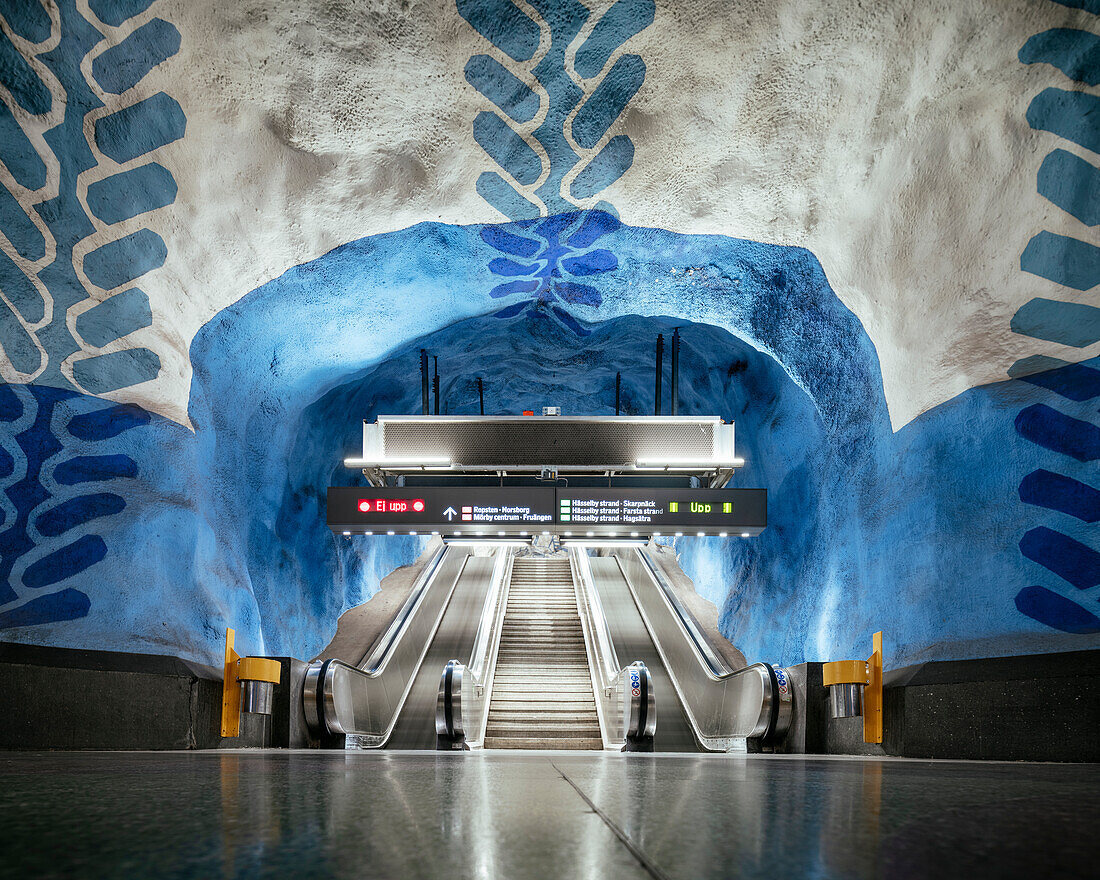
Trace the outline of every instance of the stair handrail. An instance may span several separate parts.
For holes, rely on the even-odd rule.
[[[636,548],[625,554],[615,553],[616,562],[669,675],[698,741],[709,750],[726,751],[749,739],[775,739],[783,736],[789,727],[793,705],[788,672],[776,666],[758,662],[734,670],[720,657],[703,634],[694,618],[676,596],[668,579],[643,548]]]
[[[418,575],[408,598],[367,659],[357,667],[336,659],[315,660],[307,667],[303,689],[303,711],[308,728],[315,736],[354,735],[362,748],[382,747],[388,739],[425,655],[436,632],[469,556],[441,546]]]
[[[651,746],[657,723],[656,705],[651,674],[643,662],[637,660],[626,666],[620,665],[609,626],[593,577],[587,553],[584,548],[572,547],[568,550],[577,598],[577,604],[582,626],[604,746],[608,750],[625,750],[648,742]]]

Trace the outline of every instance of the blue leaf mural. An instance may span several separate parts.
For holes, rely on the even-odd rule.
[[[0,526],[0,615],[10,627],[86,615],[90,604],[82,592],[66,587],[51,598],[35,594],[59,585],[105,558],[108,551],[104,539],[95,531],[97,521],[122,513],[127,503],[117,491],[85,488],[137,477],[137,463],[126,454],[90,454],[123,433],[149,423],[149,415],[134,405],[114,405],[71,391],[36,385],[0,385],[0,430],[3,517]]]
[[[616,231],[621,225],[616,217],[601,211],[589,211],[558,215],[538,220],[521,221],[512,225],[511,233],[494,226],[484,227],[480,236],[485,243],[509,255],[491,260],[488,267],[493,274],[504,277],[521,277],[526,280],[507,281],[493,287],[489,292],[490,297],[499,298],[520,294],[528,298],[526,303],[510,305],[496,314],[503,318],[511,317],[526,307],[553,306],[551,312],[579,336],[589,332],[561,306],[565,304],[599,307],[603,296],[596,287],[572,279],[609,273],[619,267],[618,257],[609,249],[592,247],[601,237]]]
[[[615,213],[610,203],[593,201],[630,168],[635,147],[625,134],[606,138],[644,82],[646,67],[641,56],[624,53],[605,71],[611,55],[654,21],[655,0],[619,0],[604,13],[574,52],[569,51],[592,13],[578,0],[532,0],[529,6],[538,22],[509,0],[495,0],[491,3],[456,0],[458,13],[481,35],[508,58],[506,64],[482,53],[471,58],[465,69],[466,80],[501,113],[480,112],[473,122],[474,139],[501,170],[483,173],[476,183],[476,190],[486,202],[512,220],[566,213],[582,206]],[[549,45],[540,46],[540,26],[549,31]]]
[[[1091,524],[1097,520],[1100,492],[1066,472],[1072,461],[1093,465],[1100,457],[1100,428],[1094,423],[1095,411],[1071,414],[1062,410],[1073,403],[1086,403],[1100,396],[1100,372],[1090,365],[1066,363],[1042,356],[1019,360],[1008,372],[1052,393],[1051,403],[1037,402],[1023,408],[1014,421],[1019,438],[1051,452],[1050,467],[1030,471],[1019,484],[1019,498],[1025,504]],[[1020,269],[1073,290],[1090,291],[1100,282],[1100,250],[1089,242],[1044,230],[1032,237],[1020,258]],[[1020,554],[1081,592],[1100,585],[1100,552],[1069,534],[1058,519],[1030,529],[1019,539]],[[1056,149],[1046,156],[1037,172],[1037,192],[1087,227],[1100,223],[1100,169],[1064,149]],[[1010,329],[1022,335],[1083,349],[1100,338],[1100,310],[1091,304],[1034,298],[1017,311]],[[1051,132],[1070,142],[1094,151],[1100,147],[1100,99],[1086,93],[1050,87],[1035,96],[1027,109],[1027,121],[1033,129]],[[1094,85],[1100,81],[1100,37],[1080,30],[1057,28],[1033,35],[1018,52],[1022,64],[1049,63],[1074,81]],[[1100,623],[1087,596],[1071,596],[1054,583],[1023,587],[1014,599],[1019,612],[1053,629],[1076,634],[1100,633]],[[1093,0],[1056,0],[1064,5],[1100,12]]]
[[[57,163],[57,180],[48,182],[45,162],[7,106],[0,106],[0,160],[22,189],[17,193],[0,186],[0,231],[23,261],[0,257],[0,289],[15,291],[0,308],[0,347],[15,373],[38,384],[94,393],[117,390],[157,377],[160,359],[151,351],[126,345],[124,339],[150,323],[147,299],[125,296],[97,318],[91,338],[77,338],[66,321],[70,309],[88,298],[99,299],[162,265],[168,251],[161,237],[148,227],[110,240],[80,257],[80,243],[98,229],[108,233],[118,223],[159,210],[176,200],[176,183],[168,169],[142,159],[185,134],[186,120],[178,103],[164,92],[141,99],[130,96],[149,71],[179,52],[180,34],[170,23],[154,17],[116,45],[96,53],[108,29],[124,25],[150,3],[103,0],[90,5],[98,20],[86,19],[71,1],[59,4],[59,35],[52,35],[49,16],[36,0],[0,8],[12,30],[42,46],[61,38],[57,49],[40,52],[36,59],[50,70],[63,92],[56,96],[9,40],[0,36],[0,81],[11,90],[18,106],[32,116],[47,114],[63,98],[64,114],[43,136]],[[120,95],[122,107],[96,119],[92,127],[94,147],[116,163],[135,166],[90,181],[86,210],[77,193],[77,179],[97,167],[95,154],[85,134],[84,117],[105,107],[100,94]],[[90,55],[92,80],[86,79],[80,62]],[[118,349],[106,356],[96,350],[109,344]],[[73,370],[61,367],[72,358]]]
[[[173,204],[178,190],[170,170],[145,157],[185,134],[186,120],[178,102],[162,92],[139,100],[132,91],[152,69],[179,52],[181,36],[172,24],[154,17],[102,52],[105,36],[149,7],[149,0],[91,0],[89,18],[70,0],[57,4],[56,26],[39,0],[4,1],[0,13],[13,32],[41,49],[31,55],[55,77],[50,86],[5,35],[0,35],[0,81],[29,118],[65,109],[43,136],[55,169],[51,181],[46,162],[9,107],[0,103],[0,158],[18,187],[0,187],[0,232],[12,249],[0,255],[0,347],[12,373],[33,384],[0,387],[0,627],[15,628],[78,618],[89,614],[89,596],[65,582],[101,562],[110,552],[99,526],[123,512],[128,505],[118,483],[139,476],[135,459],[111,449],[113,440],[150,420],[141,408],[110,404],[89,396],[122,389],[157,377],[161,362],[154,351],[125,342],[130,333],[153,324],[148,296],[131,283],[162,265],[168,252],[163,239],[149,227],[125,235],[111,234],[115,225]],[[118,95],[119,108],[96,119],[88,142],[85,117],[105,107],[103,95]],[[80,255],[85,238],[98,231],[107,242]],[[76,182],[90,174],[85,209]],[[100,177],[94,147],[110,160]]]

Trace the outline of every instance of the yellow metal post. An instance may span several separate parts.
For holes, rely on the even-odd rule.
[[[846,660],[823,663],[823,683],[826,687],[843,684],[864,684],[863,697],[864,740],[868,743],[881,743],[883,739],[883,666],[882,631],[873,635],[873,654],[865,661]]]
[[[240,732],[241,698],[241,681],[259,681],[279,684],[281,676],[281,666],[279,661],[256,657],[240,657],[234,650],[235,631],[227,627],[224,668],[221,737],[238,737]]]
[[[880,631],[873,635],[873,652],[867,663],[867,685],[864,690],[864,738],[866,743],[881,743],[883,739],[883,665],[882,632]]]
[[[823,683],[826,687],[838,684],[866,684],[868,680],[866,662],[862,660],[833,661],[823,664]]]
[[[239,737],[240,719],[240,705],[241,691],[238,675],[238,663],[241,657],[234,651],[235,631],[227,627],[226,634],[226,644],[224,665],[223,696],[221,727],[221,737]]]

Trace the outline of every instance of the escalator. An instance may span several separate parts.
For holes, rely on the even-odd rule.
[[[689,752],[701,749],[677,694],[673,683],[633,598],[628,585],[614,556],[589,558],[594,585],[600,600],[616,652],[621,657],[629,657],[644,663],[652,675],[654,688],[658,722],[654,738],[654,751]]]
[[[544,557],[507,545],[480,549],[476,555],[452,545],[439,552],[381,643],[359,669],[332,660],[310,666],[303,701],[308,724],[323,737],[344,734],[346,746],[406,749],[459,748],[684,751],[729,749],[737,740],[774,734],[786,723],[776,691],[778,673],[761,663],[734,671],[717,663],[690,616],[675,600],[642,549],[591,557],[582,548]]]
[[[436,745],[435,721],[437,692],[440,671],[450,659],[456,656],[467,656],[473,648],[477,628],[492,585],[492,577],[497,558],[495,554],[487,556],[468,556],[444,614],[405,699],[396,722],[385,747],[392,749],[434,749]]]

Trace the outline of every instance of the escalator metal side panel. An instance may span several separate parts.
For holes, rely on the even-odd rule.
[[[318,701],[316,693],[310,693],[310,679],[308,675],[304,702],[307,709],[313,704],[323,708],[323,717],[317,721],[330,732],[355,735],[361,747],[379,747],[387,740],[448,605],[469,558],[467,554],[448,547],[420,600],[407,616],[402,632],[377,669],[368,670],[358,669],[337,661],[329,661],[324,680],[315,682],[323,697]]]
[[[473,649],[485,604],[489,599],[497,553],[506,552],[498,548],[492,556],[472,556],[467,560],[432,639],[423,654],[400,711],[384,745],[391,749],[436,749],[436,713],[440,676],[449,660],[469,657]]]
[[[642,661],[647,667],[652,677],[658,720],[654,740],[654,751],[675,752],[698,752],[702,747],[693,730],[690,719],[685,712],[670,675],[639,611],[626,581],[613,557],[593,557],[588,560],[592,575],[593,585],[599,596],[612,638],[615,652],[621,662]]]
[[[707,748],[721,750],[729,749],[736,740],[767,735],[773,724],[773,703],[775,699],[772,670],[764,664],[757,663],[725,675],[716,675],[686,625],[641,558],[639,552],[616,553],[614,557],[635,599],[637,606],[670,675],[699,740]]]

